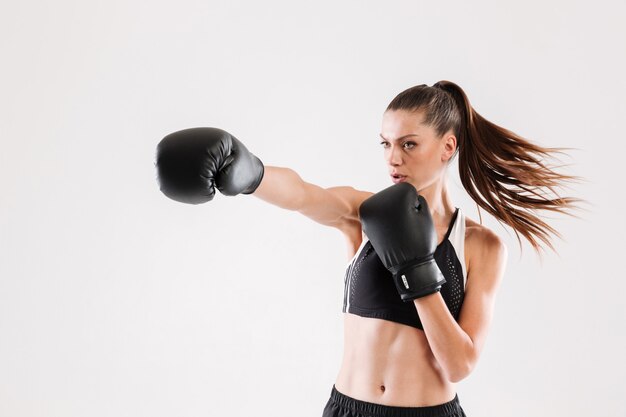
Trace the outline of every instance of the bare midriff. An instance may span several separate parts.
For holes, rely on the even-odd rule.
[[[439,405],[452,400],[456,393],[456,385],[446,379],[429,346],[424,332],[413,327],[381,319],[365,318],[349,313],[344,313],[344,350],[342,362],[334,387],[341,393],[359,400],[391,406],[416,407]]]

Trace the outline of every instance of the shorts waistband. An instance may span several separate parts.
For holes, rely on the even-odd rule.
[[[457,393],[451,401],[439,405],[420,407],[413,407],[391,406],[373,403],[355,399],[339,392],[333,383],[330,397],[332,401],[341,406],[367,415],[368,414],[377,416],[400,417],[441,417],[461,412],[460,404]]]

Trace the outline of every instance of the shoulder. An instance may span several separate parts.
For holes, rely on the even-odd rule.
[[[505,262],[508,255],[508,250],[502,238],[489,228],[474,221],[466,216],[465,218],[466,222],[465,247],[468,263],[468,273],[473,269],[477,269],[480,265],[489,264],[496,266]]]

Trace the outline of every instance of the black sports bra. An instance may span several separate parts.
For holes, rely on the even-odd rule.
[[[400,323],[423,330],[414,302],[406,302],[402,301],[393,281],[391,273],[385,268],[370,242],[366,236],[353,258],[349,261],[344,278],[344,287],[343,312],[355,314],[363,317],[376,318]],[[438,266],[446,279],[440,290],[442,296],[452,315],[457,321],[463,301],[467,275],[464,259],[465,219],[461,210],[457,208],[442,242],[437,246],[434,257]]]

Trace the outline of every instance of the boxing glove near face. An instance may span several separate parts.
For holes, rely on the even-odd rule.
[[[437,292],[446,281],[436,263],[434,255],[437,245],[437,236],[429,209],[425,199],[419,195],[413,185],[402,181],[373,195],[364,201],[359,208],[359,213],[363,231],[368,238],[385,267],[393,274],[395,284],[402,300],[406,302]]]
[[[261,161],[254,155],[236,138],[224,130],[210,127],[199,127],[174,132],[163,138],[157,146],[156,159],[157,177],[161,191],[171,199],[188,204],[198,204],[211,201],[215,194],[215,187],[224,195],[250,194],[255,191],[263,178],[264,167]]]

